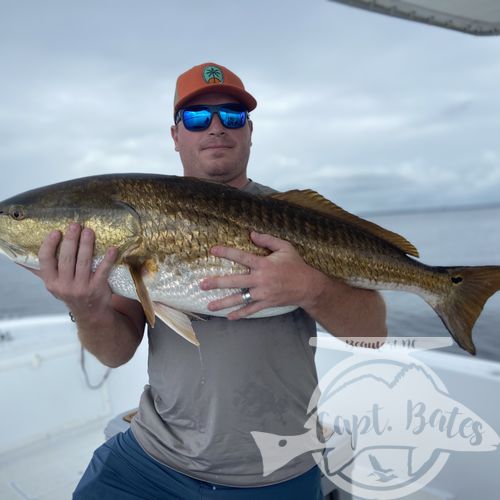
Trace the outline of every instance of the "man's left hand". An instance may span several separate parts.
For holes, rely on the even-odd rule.
[[[248,288],[253,301],[230,313],[228,319],[234,320],[243,318],[266,308],[293,305],[304,307],[309,295],[313,295],[310,288],[322,273],[306,264],[292,245],[286,241],[267,234],[252,232],[251,237],[254,244],[259,247],[268,249],[272,252],[266,256],[260,256],[233,248],[218,246],[212,249],[212,255],[233,261],[250,269],[248,274],[209,277],[203,280],[200,285],[203,290],[232,288],[241,289]],[[242,293],[240,292],[212,302],[208,306],[209,310],[216,311],[227,308],[242,305]]]

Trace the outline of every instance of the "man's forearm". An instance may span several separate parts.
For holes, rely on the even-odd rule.
[[[319,273],[316,277],[311,299],[304,308],[311,316],[329,332],[338,337],[383,337],[387,336],[386,317],[386,310],[384,300],[377,291],[355,288],[336,280],[332,280]]]
[[[110,367],[117,367],[129,361],[133,356],[143,337],[143,329],[140,322],[112,307],[97,313],[90,311],[88,313],[74,312],[79,338],[83,346],[104,364]]]

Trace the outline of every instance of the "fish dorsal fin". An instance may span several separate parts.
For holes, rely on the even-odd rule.
[[[373,235],[385,240],[409,255],[419,257],[418,251],[415,246],[400,235],[383,228],[374,223],[368,221],[346,211],[340,207],[313,190],[307,189],[305,190],[293,190],[282,193],[274,193],[268,196],[274,199],[281,200],[318,212],[326,216],[349,223],[358,227]]]
[[[143,308],[146,319],[148,323],[151,327],[154,327],[155,321],[155,314],[154,307],[147,289],[142,278],[142,266],[129,262],[127,264],[131,275],[134,282],[137,295],[140,301]]]

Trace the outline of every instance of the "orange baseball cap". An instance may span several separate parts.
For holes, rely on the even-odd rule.
[[[231,95],[247,107],[249,112],[256,108],[257,102],[253,96],[246,91],[242,81],[237,75],[222,65],[209,62],[194,67],[183,73],[177,78],[174,100],[174,115],[185,104],[194,97],[209,92],[219,92]]]

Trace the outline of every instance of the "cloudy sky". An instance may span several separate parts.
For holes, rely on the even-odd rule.
[[[481,38],[373,14],[321,0],[210,0],[92,0],[80,1],[52,0],[36,1],[0,0],[0,199],[34,187],[81,176],[114,172],[182,173],[170,137],[173,92],[176,76],[193,65],[212,60],[229,67],[239,74],[259,103],[252,115],[254,130],[250,177],[281,190],[297,187],[312,187],[351,211],[365,211],[492,202],[500,202],[500,37]]]

